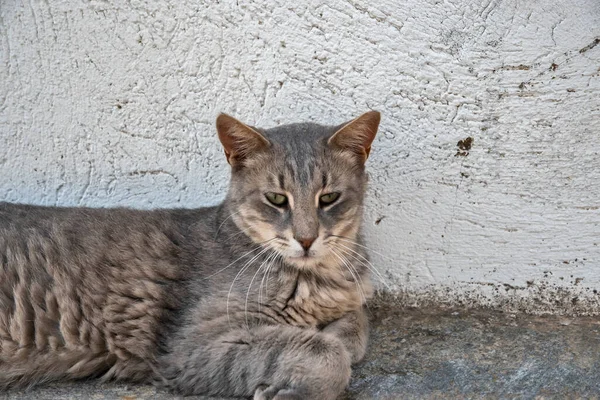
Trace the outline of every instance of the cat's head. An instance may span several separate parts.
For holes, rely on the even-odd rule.
[[[309,123],[293,124],[264,130],[248,126],[225,114],[221,114],[217,119],[217,132],[233,171],[227,200],[232,218],[238,227],[256,243],[274,249],[287,263],[300,268],[315,268],[332,264],[339,265],[342,259],[347,258],[355,240],[361,223],[363,203],[367,180],[364,166],[379,125],[380,114],[373,110],[345,124],[334,127]]]

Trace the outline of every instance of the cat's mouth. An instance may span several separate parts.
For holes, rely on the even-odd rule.
[[[302,252],[297,252],[298,255],[294,256],[293,258],[303,259],[307,259],[315,256],[315,252],[310,250],[305,250]]]
[[[300,268],[312,268],[323,262],[326,255],[318,246],[313,246],[309,249],[291,248],[293,247],[288,245],[279,251],[280,253],[288,264]]]
[[[304,263],[315,259],[316,257],[309,255],[311,254],[305,253],[300,255],[288,256],[287,258],[289,261],[293,263],[300,262]]]

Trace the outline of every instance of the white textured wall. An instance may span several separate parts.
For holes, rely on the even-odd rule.
[[[162,207],[190,207],[217,203],[225,193],[228,170],[212,125],[218,111],[228,112],[250,123],[265,127],[302,120],[337,124],[373,107],[383,113],[382,126],[369,162],[371,181],[366,222],[369,245],[383,255],[373,255],[389,286],[414,305],[435,301],[469,305],[485,305],[541,312],[600,312],[600,254],[600,3],[596,0],[444,0],[220,1],[80,1],[0,0],[0,200],[55,205]],[[472,150],[458,155],[457,141],[472,136]]]

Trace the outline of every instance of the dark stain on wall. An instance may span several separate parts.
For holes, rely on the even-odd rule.
[[[466,138],[458,141],[457,145],[458,149],[457,154],[456,152],[455,156],[460,156],[465,157],[469,155],[469,151],[471,150],[474,140],[471,136]]]
[[[600,44],[600,38],[597,38],[592,42],[578,51],[582,54],[590,50],[599,44]]]

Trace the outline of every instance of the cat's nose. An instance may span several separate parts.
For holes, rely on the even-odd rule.
[[[316,238],[314,237],[310,238],[300,238],[296,239],[301,245],[305,251],[309,249]]]

